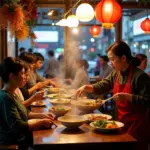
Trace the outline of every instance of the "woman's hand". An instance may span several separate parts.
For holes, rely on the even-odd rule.
[[[113,98],[116,102],[117,101],[127,100],[131,102],[132,102],[132,99],[133,95],[128,93],[118,93],[114,95]]]
[[[35,101],[39,101],[43,99],[44,95],[44,91],[40,91],[38,92],[37,92],[32,96],[34,100]]]
[[[34,85],[34,86],[29,89],[28,88],[29,95],[32,95],[34,92],[43,88],[46,86],[43,82],[38,82],[38,83]]]
[[[47,80],[43,82],[45,86],[52,85],[54,87],[58,87],[57,83],[49,79],[47,79]]]
[[[52,113],[39,113],[38,116],[38,118],[43,119],[49,119],[53,121],[55,117]]]
[[[53,86],[54,87],[59,87],[58,83],[54,81],[50,80],[49,79],[49,84]]]
[[[75,96],[76,98],[82,96],[83,93],[87,92],[88,93],[92,93],[94,89],[93,90],[93,85],[85,85],[81,87],[76,91]]]
[[[36,91],[37,90],[41,89],[46,86],[44,82],[38,82],[35,86]]]
[[[76,98],[79,97],[83,96],[82,95],[85,91],[85,86],[83,86],[78,89],[77,90],[75,94]]]
[[[50,127],[54,124],[53,123],[50,119],[43,119],[42,122],[42,127],[47,128],[47,129],[52,128]]]
[[[28,120],[29,131],[30,130],[37,130],[44,127],[45,128],[50,128],[53,124],[53,122],[49,119],[32,119]]]

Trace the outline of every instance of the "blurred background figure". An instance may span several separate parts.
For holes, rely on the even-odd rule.
[[[100,66],[101,68],[100,61],[100,56],[102,55],[98,54],[97,53],[96,61],[96,65],[94,69],[94,75],[96,76],[100,74]]]
[[[146,71],[147,65],[147,56],[144,54],[143,54],[140,53],[136,55],[136,59],[137,58],[141,61],[139,66],[137,67],[140,69],[144,71],[145,69]],[[148,113],[149,119],[150,121],[150,109],[148,109]],[[148,72],[149,77],[150,76],[150,72]]]
[[[138,54],[137,53],[136,58],[137,58],[141,61],[140,66],[139,64],[138,68],[144,71],[147,67],[147,56],[144,54],[140,54],[142,53]]]
[[[25,52],[25,48],[24,47],[20,47],[19,52],[20,53]]]
[[[132,52],[132,56],[135,57],[136,57],[136,53],[134,52]]]
[[[58,56],[58,61],[60,62],[64,61],[64,57],[63,53]]]
[[[64,59],[64,55],[62,52],[58,57],[57,59],[59,64],[59,74],[58,78],[63,79],[65,78],[65,73],[66,73],[65,69],[65,65],[64,61],[65,63]]]
[[[99,76],[96,77],[97,80],[101,80],[107,77],[112,71],[113,70],[111,66],[108,65],[109,60],[107,56],[100,56],[100,64],[101,68],[100,66],[100,72]]]
[[[33,53],[33,49],[31,47],[30,49],[29,47],[28,52]]]
[[[54,77],[58,76],[59,68],[59,64],[58,59],[57,61],[54,57],[54,53],[51,49],[49,52],[48,50],[48,54],[49,60],[48,60],[44,70],[44,76],[47,78],[56,78]]]
[[[74,61],[73,66],[72,65],[73,70],[76,70],[73,81],[72,79],[67,79],[65,80],[70,82],[72,88],[76,89],[84,85],[89,83],[89,79],[87,70],[89,66],[89,65],[87,61],[88,60],[82,59],[78,59]]]
[[[42,69],[43,69],[44,57],[41,53],[36,52],[32,53],[35,55],[37,59],[36,68],[37,70],[35,71],[38,71]]]

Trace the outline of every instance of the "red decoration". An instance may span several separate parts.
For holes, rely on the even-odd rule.
[[[31,15],[33,19],[37,19],[37,13],[38,15],[37,11],[37,7],[34,7],[32,11],[31,10]]]
[[[112,28],[114,23],[118,21],[121,18],[122,14],[122,9],[120,5],[114,0],[103,0],[99,2],[96,6],[95,11],[96,19],[101,22],[103,27],[107,29],[108,29]]]
[[[140,26],[142,30],[146,33],[150,33],[150,19],[148,18],[147,18],[143,21],[142,21]]]
[[[35,0],[21,0],[21,3],[24,9],[25,20],[28,21],[34,21],[32,20],[37,19],[37,6]]]
[[[91,48],[90,51],[93,52],[96,50],[93,48]]]
[[[101,30],[99,26],[94,25],[94,27],[93,25],[90,29],[90,33],[91,33],[93,37],[97,37],[101,32]]]

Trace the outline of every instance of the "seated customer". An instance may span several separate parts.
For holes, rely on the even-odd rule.
[[[22,61],[22,60],[17,59],[17,61],[23,62],[24,64],[25,76],[25,80],[26,80],[22,86],[16,89],[15,92],[20,100],[22,102],[25,107],[29,106],[32,102],[42,100],[44,93],[44,91],[41,91],[37,92],[31,96],[31,94],[37,90],[41,89],[37,87],[36,89],[36,85],[32,87],[34,87],[35,88],[26,89],[25,86],[27,82],[30,78],[30,68],[27,63]],[[25,100],[27,101],[24,101]]]
[[[108,65],[109,60],[107,56],[100,56],[100,66],[101,64],[100,71],[100,75],[96,77],[97,80],[101,80],[108,76],[112,71],[113,70],[111,66]]]
[[[31,110],[30,106],[33,102],[38,101],[39,101],[43,100],[44,92],[45,91],[41,91],[37,92],[31,96],[29,94],[28,90],[25,88],[24,88],[27,81],[29,80],[29,75],[30,73],[28,65],[24,62],[25,74],[26,78],[26,82],[25,81],[23,85],[22,83],[22,87],[16,89],[15,92],[21,102],[24,106],[30,110]],[[32,116],[32,118],[36,118],[40,119],[45,118],[52,119],[54,118],[53,114],[49,112],[47,113],[32,113],[34,112],[30,113],[30,116]],[[24,98],[24,94],[27,93],[25,96],[29,95],[28,96],[28,98],[26,99]],[[24,90],[22,90],[23,88]],[[23,91],[23,93],[21,92]]]
[[[27,52],[25,52],[19,55],[19,59],[22,60],[28,64],[26,65],[25,66],[25,73],[28,79],[27,80],[31,79],[30,78],[30,73],[34,66],[36,61],[36,57],[32,54],[31,55]],[[24,99],[27,99],[34,93],[38,90],[46,86],[43,82],[39,82],[37,83],[31,87],[27,82],[26,85],[24,87],[20,87],[20,89],[24,97]]]
[[[44,58],[42,54],[40,53],[34,53],[34,54],[36,57],[36,61],[34,69],[34,75],[35,75],[37,80],[42,82],[42,80],[44,84],[47,85],[51,85],[56,86],[56,83],[50,79],[46,79],[46,78],[40,76],[37,72],[37,70],[41,69],[41,67],[42,67],[44,62]]]
[[[15,90],[20,87],[26,82],[25,75],[24,64],[21,62],[13,58],[9,57],[8,56],[0,65],[0,76],[4,84],[3,88],[0,92],[0,144],[18,144],[19,148],[19,150],[27,150],[29,146],[32,146],[32,132],[30,131],[38,129],[42,127],[51,127],[52,123],[50,119],[42,119],[34,121],[28,120],[28,118],[31,118],[30,113],[29,114],[24,106],[20,101],[16,95]]]
[[[59,72],[59,64],[58,60],[55,59],[54,55],[55,55],[54,51],[50,50],[49,50],[47,54],[48,54],[49,60],[48,60],[44,69],[44,74],[46,78],[54,78],[58,76]]]
[[[73,65],[73,69],[76,70],[75,75],[73,80],[71,79],[66,79],[66,81],[69,81],[71,85],[71,87],[75,89],[79,88],[79,87],[89,83],[88,81],[89,81],[87,69],[88,69],[88,65],[89,66],[87,61],[83,59],[78,59],[74,61]]]
[[[96,66],[94,68],[94,75],[97,76],[100,74],[100,67],[101,67],[100,63],[99,59],[100,61],[100,56],[102,55],[98,54],[97,53],[96,62]]]
[[[53,81],[52,82],[49,78],[49,80],[41,77],[36,73],[36,69],[40,69],[37,67],[41,66],[39,67],[43,66],[40,64],[39,66],[39,61],[42,61],[38,58],[41,58],[31,53],[25,52],[23,53],[19,56],[19,60],[20,59],[28,63],[29,63],[31,72],[30,73],[30,78],[26,86],[27,86],[28,89],[34,86],[36,83],[41,82],[43,85],[43,87],[49,85],[57,86],[56,85]]]
[[[143,54],[137,54],[136,57],[137,58],[140,60],[140,64],[139,64],[138,68],[144,71],[147,67],[147,56]]]

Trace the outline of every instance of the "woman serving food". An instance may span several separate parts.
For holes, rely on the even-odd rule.
[[[146,73],[136,67],[140,64],[139,63],[136,59],[131,56],[131,51],[128,45],[124,42],[120,41],[121,42],[116,42],[108,48],[107,52],[110,62],[111,66],[115,69],[114,70],[108,77],[97,83],[92,85],[85,85],[79,88],[76,93],[77,96],[81,96],[84,92],[91,93],[103,94],[108,92],[108,91],[113,89],[114,99],[116,100],[116,104],[118,109],[118,120],[124,123],[125,125],[125,131],[129,133],[131,135],[138,140],[137,150],[143,150],[141,149],[147,150],[148,148],[148,141],[150,138],[150,130],[149,128],[150,126],[147,113],[147,108],[149,108],[150,106],[150,79]]]

